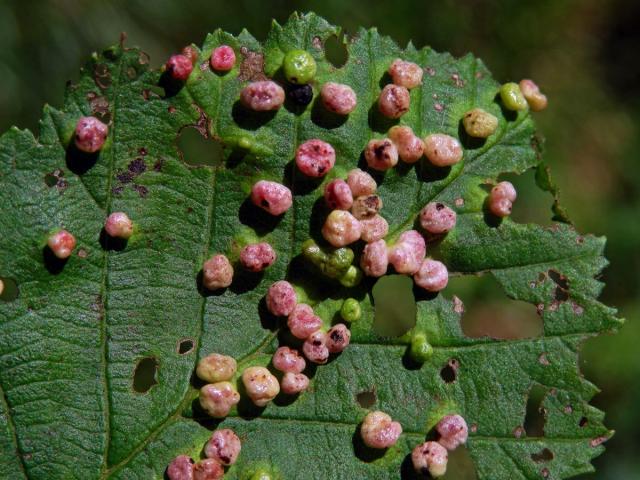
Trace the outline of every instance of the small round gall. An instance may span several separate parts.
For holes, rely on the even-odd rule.
[[[247,108],[251,110],[263,112],[276,110],[280,108],[284,102],[285,98],[285,92],[278,84],[270,80],[253,82],[248,85],[241,91],[240,98],[241,103]]]
[[[351,323],[357,321],[361,318],[361,310],[360,303],[354,298],[347,298],[343,303],[340,312],[341,317],[347,322]]]
[[[343,324],[337,324],[330,329],[327,333],[327,339],[326,344],[328,349],[330,353],[337,353],[341,352],[348,346],[350,342],[351,334],[350,330]]]
[[[47,244],[54,255],[58,258],[62,260],[66,259],[71,256],[72,253],[76,246],[76,240],[74,236],[66,230],[62,229],[55,232],[48,237]]]
[[[370,218],[360,220],[361,228],[361,238],[364,242],[369,243],[383,239],[387,235],[389,227],[385,218],[378,214],[377,214]]]
[[[317,178],[325,176],[334,166],[336,158],[336,154],[334,148],[328,143],[318,139],[311,139],[301,144],[297,149],[295,159],[297,167],[304,175]]]
[[[199,378],[209,383],[214,383],[231,380],[233,377],[237,369],[237,363],[235,359],[229,356],[215,353],[213,353],[201,359],[198,363],[196,369],[196,373]]]
[[[229,466],[236,463],[241,450],[241,441],[234,431],[230,429],[222,429],[214,431],[204,449],[204,453],[206,457],[217,461],[224,466]]]
[[[353,196],[349,185],[343,179],[335,179],[326,185],[324,191],[324,197],[327,207],[333,210],[349,210],[353,203]]]
[[[513,203],[517,197],[516,191],[513,185],[509,182],[503,181],[493,187],[488,196],[488,207],[490,212],[497,217],[506,217],[511,215]]]
[[[360,265],[366,276],[380,277],[386,274],[389,262],[387,245],[383,239],[367,244],[364,249],[361,258]]]
[[[396,147],[398,151],[399,158],[406,163],[415,163],[423,156],[424,150],[424,142],[417,136],[416,136],[411,128],[407,126],[393,126],[388,133],[389,137]]]
[[[439,435],[438,443],[439,443],[448,450],[452,451],[462,444],[466,443],[468,436],[468,427],[466,422],[462,416],[458,415],[447,415],[440,420],[436,427],[436,429]]]
[[[511,182],[506,181],[502,181],[493,187],[490,194],[496,198],[503,198],[508,200],[513,203],[517,197],[517,192],[515,188]]]
[[[388,72],[391,77],[393,84],[404,87],[408,89],[412,89],[421,85],[422,84],[423,72],[422,68],[418,65],[412,62],[404,61],[400,59],[395,59],[389,67]]]
[[[227,416],[232,408],[240,401],[240,395],[232,384],[228,381],[216,382],[218,383],[204,385],[200,390],[199,395],[199,401],[200,405],[211,417],[218,418],[223,418]]]
[[[310,306],[306,304],[300,303],[295,306],[288,317],[287,324],[293,336],[302,340],[306,340],[310,335],[318,330],[322,325],[322,319],[315,314]]]
[[[197,61],[198,57],[198,52],[196,48],[190,45],[189,45],[187,46],[186,46],[182,49],[181,54],[189,59],[194,66]]]
[[[333,210],[328,216],[322,228],[322,235],[333,247],[342,247],[359,240],[361,233],[361,226],[359,221],[349,212],[341,210]]]
[[[234,272],[233,267],[225,255],[219,254],[213,256],[203,264],[203,274],[202,281],[205,288],[209,290],[215,290],[229,287],[232,283]]]
[[[378,108],[381,114],[392,119],[397,119],[409,111],[410,105],[410,95],[408,89],[402,86],[391,84],[384,86],[381,92],[378,101]]]
[[[390,139],[387,138],[383,139],[373,139],[369,141],[364,151],[365,158],[367,163],[370,168],[380,171],[385,171],[394,167],[398,162],[398,151],[394,143]]]
[[[347,182],[348,185],[351,190],[353,197],[359,197],[359,196],[375,194],[377,190],[377,184],[374,178],[368,173],[358,168],[352,170],[348,173]]]
[[[309,361],[318,364],[325,364],[328,360],[330,351],[327,346],[327,334],[319,329],[318,331],[312,333],[305,341],[303,345],[303,352]]]
[[[281,383],[281,388],[283,393],[289,395],[294,395],[300,393],[304,391],[308,388],[309,384],[309,379],[304,373],[298,373],[288,372],[284,374]]]
[[[173,459],[167,468],[166,473],[169,480],[193,480],[193,472],[194,462],[189,456],[185,455],[179,455]]]
[[[522,93],[532,111],[537,112],[546,109],[548,103],[546,95],[542,94],[537,84],[531,80],[527,79],[520,80],[519,86]]]
[[[356,287],[361,281],[363,276],[362,271],[352,264],[343,275],[339,279],[340,284],[348,288]]]
[[[389,249],[389,261],[394,267],[396,271],[401,274],[413,274],[417,272],[426,254],[426,244],[422,235],[415,230],[410,230],[402,233],[394,246]]]
[[[277,349],[273,356],[272,361],[274,368],[284,373],[290,372],[291,373],[300,373],[306,368],[306,360],[301,356],[297,350],[284,346]]]
[[[416,446],[413,450],[411,456],[414,469],[418,474],[429,475],[433,478],[437,478],[443,476],[446,472],[448,460],[448,451],[437,442],[429,441]]]
[[[277,396],[280,391],[280,386],[276,376],[275,378],[267,368],[257,367],[248,367],[242,374],[242,381],[246,392],[254,404],[259,407],[264,407]]]
[[[354,201],[351,210],[352,215],[359,220],[370,219],[377,215],[382,208],[383,204],[381,199],[378,195],[374,194],[373,195],[359,196]]]
[[[0,279],[0,297],[4,291],[4,286],[5,286],[3,281],[4,280]]]
[[[315,76],[317,68],[316,62],[311,54],[304,50],[291,50],[285,56],[283,62],[283,72],[288,82],[295,84],[308,84]]]
[[[87,116],[79,119],[76,125],[74,136],[75,146],[81,151],[87,153],[94,153],[100,150],[103,146],[106,140],[108,133],[108,126],[96,118],[91,116]]]
[[[420,211],[420,223],[423,229],[427,232],[436,235],[440,235],[448,232],[455,227],[457,219],[456,213],[450,208],[441,202],[430,202]]]
[[[260,272],[272,265],[276,259],[276,252],[268,242],[261,242],[254,244],[249,244],[242,249],[240,253],[240,264],[246,269],[252,272]]]
[[[480,108],[475,108],[465,113],[462,121],[464,129],[469,136],[477,138],[487,138],[495,132],[498,126],[498,119],[493,115]]]
[[[272,215],[277,216],[282,214],[288,210],[292,205],[293,201],[291,190],[285,186],[276,182],[262,180],[255,183],[252,188],[251,195],[251,199],[254,204]]]
[[[193,467],[193,480],[221,480],[224,475],[224,470],[221,464],[217,460],[211,459],[203,459],[195,464]]]
[[[428,341],[427,336],[423,333],[417,333],[412,336],[409,351],[410,356],[415,362],[423,363],[430,359],[433,354],[434,350],[432,345]]]
[[[266,296],[266,305],[269,312],[276,316],[288,316],[293,311],[297,304],[297,296],[293,287],[289,282],[283,280],[273,283],[268,290]]]
[[[424,153],[428,160],[435,166],[442,167],[454,165],[462,160],[463,154],[463,150],[459,141],[454,137],[444,134],[430,134],[424,140]]]
[[[415,272],[414,279],[415,283],[420,287],[430,292],[438,292],[444,289],[448,283],[448,271],[445,265],[439,261],[427,258],[421,264],[417,272]]]
[[[500,89],[500,97],[505,108],[512,111],[523,111],[527,109],[528,105],[527,101],[522,93],[518,84],[513,82],[509,82],[502,85]]]
[[[233,48],[227,45],[222,45],[215,48],[211,55],[210,62],[211,68],[217,71],[224,72],[230,71],[234,67],[236,60],[236,56]]]
[[[310,104],[313,98],[313,88],[309,85],[291,85],[287,90],[287,97],[295,104],[301,106],[306,106]]]
[[[182,54],[178,54],[170,57],[165,66],[166,70],[171,77],[175,80],[180,81],[186,81],[190,75],[193,69],[193,64],[191,58],[187,56]]]
[[[361,426],[361,437],[366,446],[371,448],[382,449],[394,446],[402,432],[402,427],[399,423],[395,421],[387,414],[381,411],[374,411],[367,414],[364,419]]]
[[[323,105],[329,111],[341,115],[348,115],[357,107],[357,99],[356,94],[352,88],[347,85],[331,82],[323,84],[320,94]]]
[[[119,238],[125,240],[129,239],[133,233],[133,223],[126,213],[122,212],[113,212],[106,219],[104,227],[107,234],[114,238]]]

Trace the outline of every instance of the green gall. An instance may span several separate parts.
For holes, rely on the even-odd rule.
[[[359,303],[356,299],[352,298],[347,298],[343,303],[342,308],[341,306],[340,314],[345,321],[350,322],[355,322],[361,318],[361,308]]]
[[[330,254],[329,254],[325,269],[328,276],[342,276],[351,265],[354,259],[354,252],[349,248],[342,247],[335,250]]]
[[[310,239],[303,243],[302,248],[302,256],[306,259],[318,270],[324,275],[331,278],[338,279],[346,274],[355,257],[354,252],[349,248],[344,247],[335,249],[328,252],[317,245],[314,240]]]
[[[487,138],[495,132],[498,126],[498,119],[493,115],[480,108],[476,108],[469,111],[463,116],[463,125],[467,134],[472,137],[479,138]]]
[[[509,82],[510,83],[503,84],[500,90],[500,97],[505,108],[514,111],[522,111],[527,109],[528,104],[517,83]]]
[[[433,347],[428,343],[426,335],[422,333],[418,333],[413,336],[411,340],[410,350],[409,352],[412,359],[420,363],[427,361],[433,354]]]
[[[342,285],[348,288],[353,287],[359,284],[362,279],[363,274],[361,270],[356,267],[351,265],[346,272],[339,280]]]
[[[272,480],[272,476],[271,475],[268,471],[262,469],[257,471],[250,477],[250,480]]]
[[[316,73],[316,63],[312,56],[307,52],[303,50],[294,50],[287,53],[284,58],[283,64],[283,68],[286,79],[291,83],[298,84],[306,84],[313,79]]]
[[[253,144],[252,140],[248,137],[243,136],[238,139],[238,147],[239,147],[246,150],[252,149],[251,148]]]

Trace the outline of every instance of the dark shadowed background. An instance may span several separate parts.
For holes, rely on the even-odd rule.
[[[212,0],[131,0],[91,2],[75,0],[4,0],[0,7],[0,132],[13,125],[36,130],[43,103],[61,106],[65,81],[77,79],[79,68],[91,52],[117,42],[121,31],[128,32],[128,44],[140,46],[150,54],[153,65],[160,66],[166,57],[190,42],[200,44],[207,33],[219,27],[236,35],[244,26],[259,39],[264,39],[272,18],[282,23],[293,10],[313,10],[349,33],[361,26],[374,26],[404,45],[411,39],[416,46],[428,45],[460,55],[470,51],[483,59],[499,81],[534,78],[550,98],[549,110],[535,115],[540,129],[546,138],[546,158],[562,191],[561,199],[579,230],[609,237],[607,255],[612,264],[604,273],[604,302],[617,307],[627,320],[621,335],[588,341],[580,361],[586,376],[602,388],[593,403],[607,412],[607,425],[617,431],[605,454],[595,461],[598,472],[589,479],[640,479],[640,355],[640,325],[637,320],[640,309],[640,173],[638,153],[640,146],[640,6],[638,0],[508,0],[395,1],[375,2],[364,0],[284,1],[236,0],[228,2]],[[493,334],[503,337],[535,335],[541,330],[532,305],[507,302],[488,278],[453,283],[450,290],[464,298],[468,313],[462,326],[469,335]],[[519,221],[549,222],[551,198],[534,190],[532,173],[515,180],[521,193],[513,216]]]

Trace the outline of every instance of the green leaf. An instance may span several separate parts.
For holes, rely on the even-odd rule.
[[[522,173],[541,164],[534,125],[528,112],[504,113],[496,99],[499,87],[481,61],[469,55],[459,59],[424,48],[401,48],[375,30],[360,30],[346,42],[349,59],[338,69],[326,60],[322,44],[340,30],[313,14],[293,16],[283,27],[275,23],[263,45],[245,31],[236,37],[219,31],[207,36],[190,80],[172,96],[159,91],[160,72],[150,68],[145,53],[118,45],[92,57],[77,84],[69,85],[63,109],[45,108],[38,138],[14,128],[0,138],[0,277],[18,283],[18,298],[0,301],[0,478],[161,478],[172,457],[185,453],[197,457],[216,423],[203,418],[192,405],[198,391],[192,375],[198,359],[213,351],[233,355],[241,365],[267,364],[279,341],[277,326],[260,305],[269,284],[289,277],[329,325],[348,296],[360,299],[363,317],[352,325],[352,345],[328,364],[314,370],[311,389],[294,401],[279,399],[260,412],[243,403],[218,425],[235,429],[244,441],[240,460],[228,470],[227,478],[247,478],[262,465],[283,478],[411,478],[410,453],[445,412],[460,412],[471,426],[467,447],[479,479],[566,478],[592,470],[590,460],[604,451],[600,444],[611,435],[602,422],[603,414],[588,404],[597,389],[580,375],[577,362],[580,345],[589,337],[619,327],[614,311],[597,301],[602,286],[595,278],[606,264],[602,254],[605,240],[579,234],[560,222],[548,228],[505,220],[496,226],[482,214],[487,185],[504,173]],[[361,162],[361,153],[369,138],[383,136],[389,126],[374,111],[387,66],[398,56],[425,66],[424,86],[411,92],[412,109],[401,120],[421,136],[436,132],[459,136],[459,119],[469,109],[480,106],[500,119],[498,131],[483,144],[465,143],[465,160],[450,169],[402,165],[378,178],[391,240],[413,225],[422,205],[436,199],[456,207],[459,224],[434,251],[455,275],[492,274],[509,297],[535,304],[544,321],[543,337],[509,340],[465,337],[460,326],[460,301],[446,293],[429,297],[418,292],[415,332],[426,333],[435,352],[423,365],[413,365],[407,354],[411,335],[385,339],[374,334],[373,280],[349,289],[300,267],[301,244],[310,238],[320,241],[319,228],[324,220],[321,187],[297,177],[291,164],[298,143],[316,137],[332,143],[338,155],[332,178],[341,176]],[[327,80],[350,84],[358,95],[358,107],[342,124],[327,116],[313,103],[304,111],[287,105],[272,116],[249,115],[238,107],[239,90],[250,80],[270,76],[281,79],[281,59],[290,49],[305,49],[319,64],[313,91]],[[203,294],[196,280],[203,261],[217,251],[236,257],[240,244],[260,237],[277,248],[278,261],[259,278],[239,272],[232,286],[221,294]],[[403,424],[404,433],[396,446],[376,456],[364,449],[355,432],[369,408],[381,409]],[[295,204],[279,223],[255,213],[246,200],[252,184],[263,177],[292,185]],[[68,148],[77,117],[92,113],[110,122],[110,135],[102,151],[92,161],[75,157]],[[182,131],[190,125],[202,133],[214,151],[216,141],[225,146],[223,158],[208,166],[189,166],[177,146]],[[49,230],[63,226],[76,236],[79,248],[60,271],[45,263],[42,252]],[[125,210],[136,224],[136,232],[123,249],[106,249],[99,236],[107,213]],[[524,434],[527,399],[534,387],[544,387],[545,433],[539,437]],[[224,76],[210,71],[207,61],[214,47],[225,42],[241,53],[238,67]],[[135,365],[147,357],[158,368],[147,392],[134,390]],[[458,451],[449,459],[450,479],[464,458]],[[360,406],[358,394],[373,391],[373,405]],[[540,186],[555,191],[548,177],[539,177]]]

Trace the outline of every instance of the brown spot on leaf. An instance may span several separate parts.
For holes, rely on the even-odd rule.
[[[595,438],[590,441],[590,446],[594,448],[600,445],[606,441],[608,440],[608,436],[604,435]]]
[[[266,80],[267,78],[264,72],[264,56],[262,53],[254,52],[243,46],[240,50],[240,52],[243,57],[240,66],[240,72],[237,78],[242,81],[253,81]]]
[[[547,357],[547,353],[546,352],[542,352],[544,353],[541,353],[538,359],[539,363],[544,366],[549,366],[550,364],[550,362]]]
[[[460,298],[454,295],[452,299],[453,303],[453,308],[454,312],[460,315],[464,313],[465,309],[464,304]]]
[[[463,79],[456,73],[455,73],[451,75],[451,79],[452,79],[454,83],[457,88],[461,88],[464,87],[465,83]]]
[[[522,426],[518,426],[513,430],[513,434],[515,438],[522,438],[525,433],[525,431],[523,427]]]

